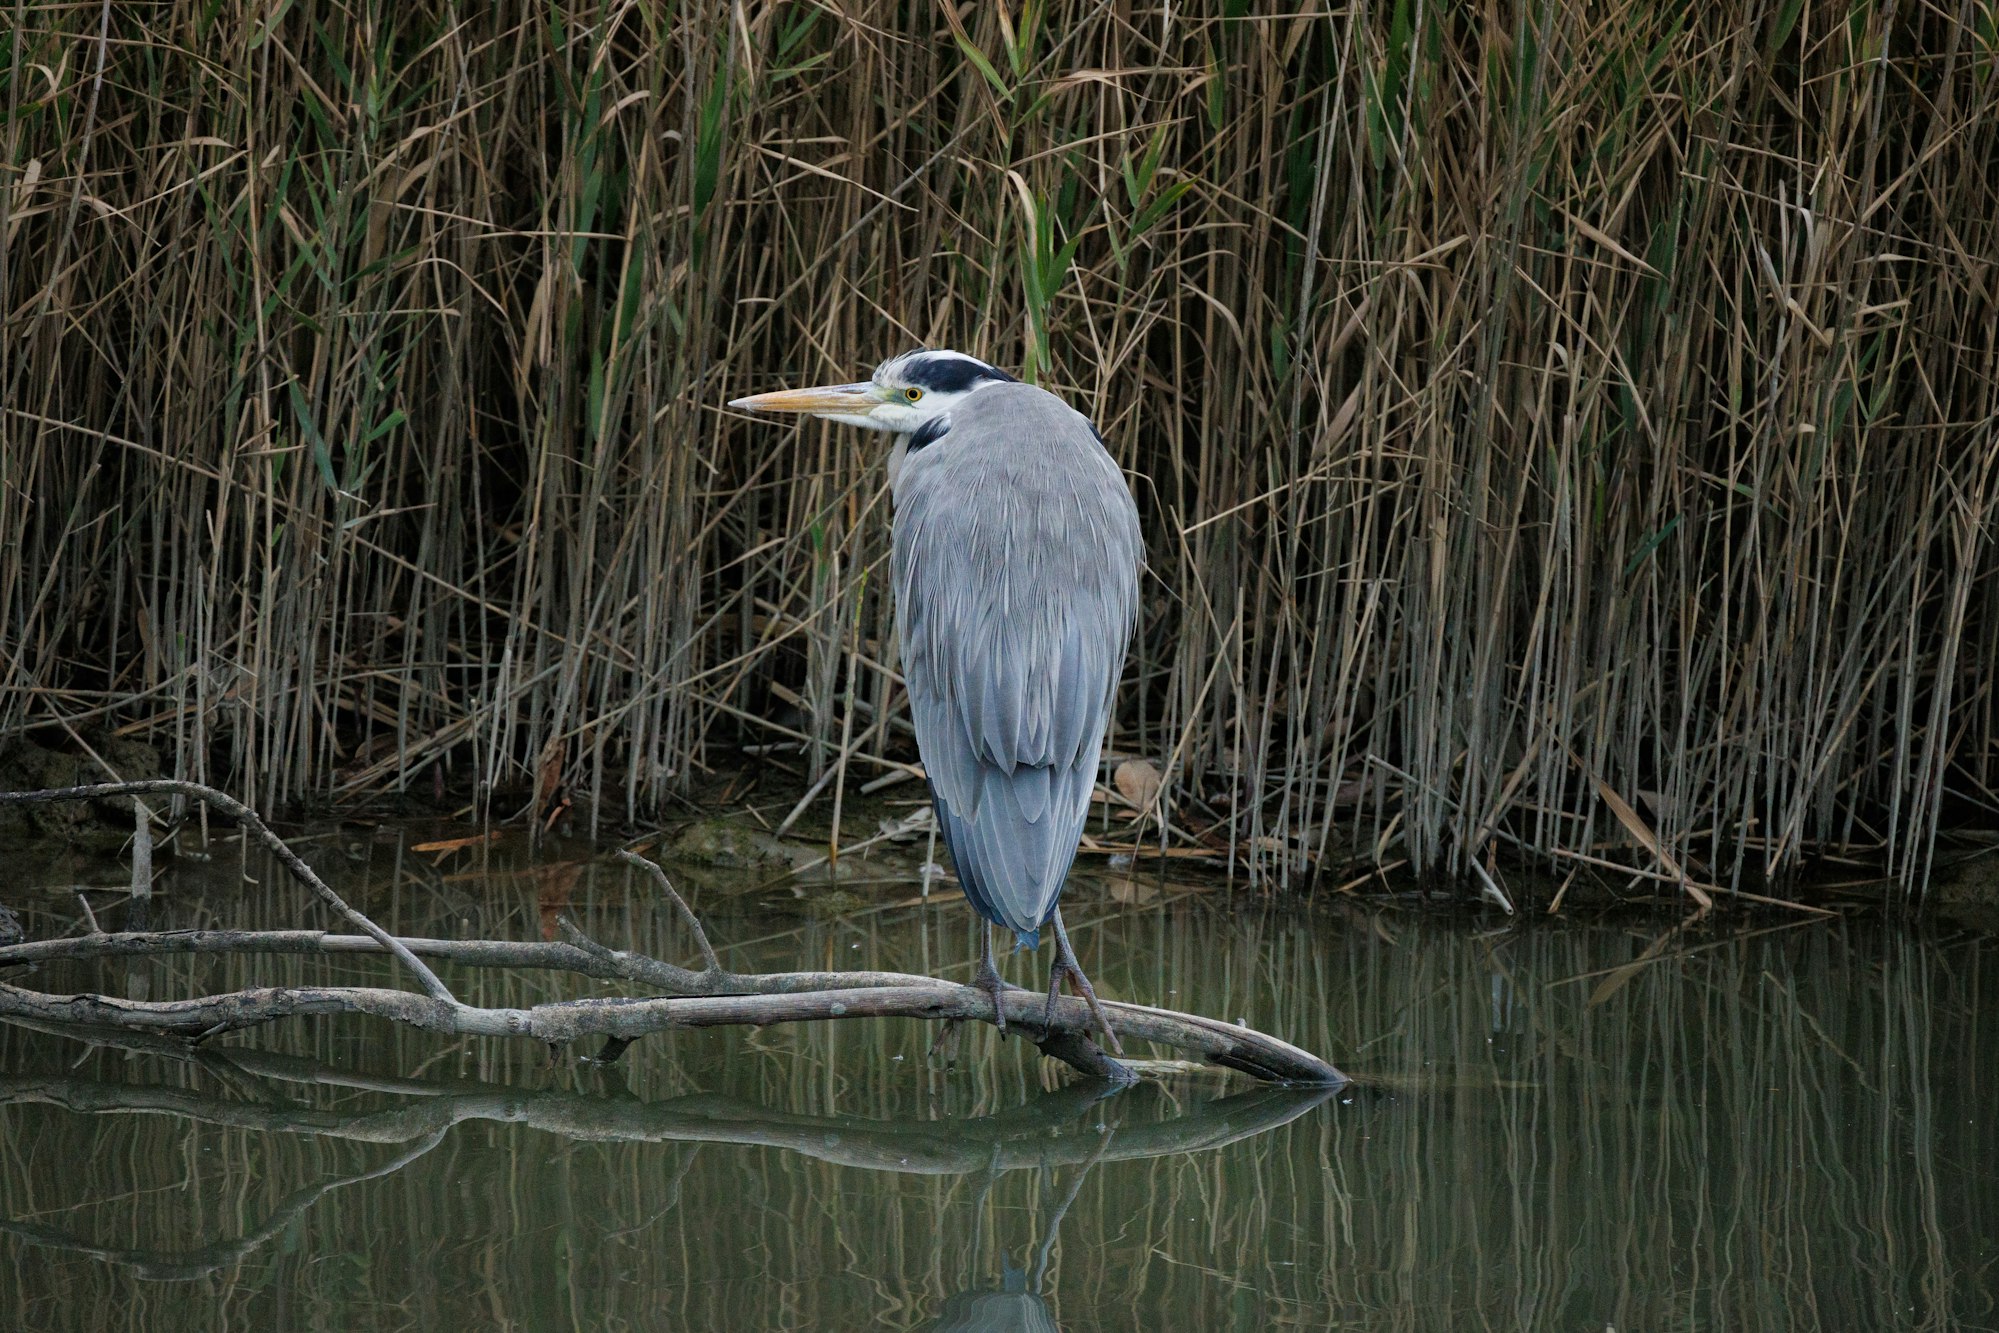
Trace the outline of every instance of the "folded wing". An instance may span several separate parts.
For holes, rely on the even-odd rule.
[[[906,463],[897,484],[893,566],[902,654],[918,739],[943,834],[970,902],[988,920],[1012,928],[1029,944],[1054,908],[1086,822],[1111,703],[1134,621],[1141,545],[1136,512],[1119,472],[1089,432],[1086,449],[1051,434],[1051,425],[1089,431],[1088,422],[1040,391],[1009,385],[980,393],[1034,394],[1065,415],[995,439],[961,438],[965,423]]]

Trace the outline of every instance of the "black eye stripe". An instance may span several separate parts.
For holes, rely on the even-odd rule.
[[[1016,382],[1014,377],[996,368],[966,357],[941,356],[918,360],[904,369],[904,379],[911,385],[942,393],[964,392],[980,382]]]
[[[914,451],[933,443],[947,433],[950,427],[949,416],[938,416],[925,421],[909,434],[908,449]]]

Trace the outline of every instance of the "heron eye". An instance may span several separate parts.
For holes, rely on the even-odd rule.
[[[923,389],[912,387],[905,390],[905,396],[908,402],[915,403],[919,401],[923,396]]]

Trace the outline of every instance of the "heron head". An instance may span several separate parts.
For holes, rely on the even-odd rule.
[[[971,394],[993,383],[1013,382],[1014,377],[976,358],[955,351],[918,349],[886,360],[877,367],[869,381],[772,392],[730,401],[728,406],[762,412],[798,412],[882,432],[909,434],[944,416]]]

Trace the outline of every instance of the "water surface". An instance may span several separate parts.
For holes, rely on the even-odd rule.
[[[523,1044],[436,1038],[359,1019],[264,1028],[189,1051],[140,1039],[106,1042],[0,1025],[0,1326],[29,1329],[1308,1328],[1998,1328],[1999,1190],[1992,1117],[1999,951],[1980,934],[1771,915],[1703,928],[1652,915],[1530,923],[1427,909],[1412,900],[1286,906],[1212,887],[1078,880],[1067,916],[1103,992],[1247,1022],[1325,1054],[1361,1081],[1336,1096],[1185,1076],[1110,1095],[980,1028],[933,1056],[930,1027],[904,1021],[689,1033],[643,1040],[609,1070]],[[688,938],[643,881],[574,849],[531,857],[507,843],[435,858],[409,851],[419,832],[338,830],[300,848],[363,909],[408,934],[540,937],[565,912],[604,942],[691,962]],[[707,882],[684,876],[732,967],[873,967],[966,976],[972,941],[963,904],[889,877],[799,899],[786,884]],[[154,999],[236,986],[391,978],[385,961],[231,957],[56,968],[8,980]],[[275,867],[223,844],[212,863],[171,868],[155,913],[169,924],[330,925]],[[465,1000],[519,1006],[603,988],[560,975],[445,973]],[[8,893],[36,937],[76,928],[68,893],[28,888]]]

